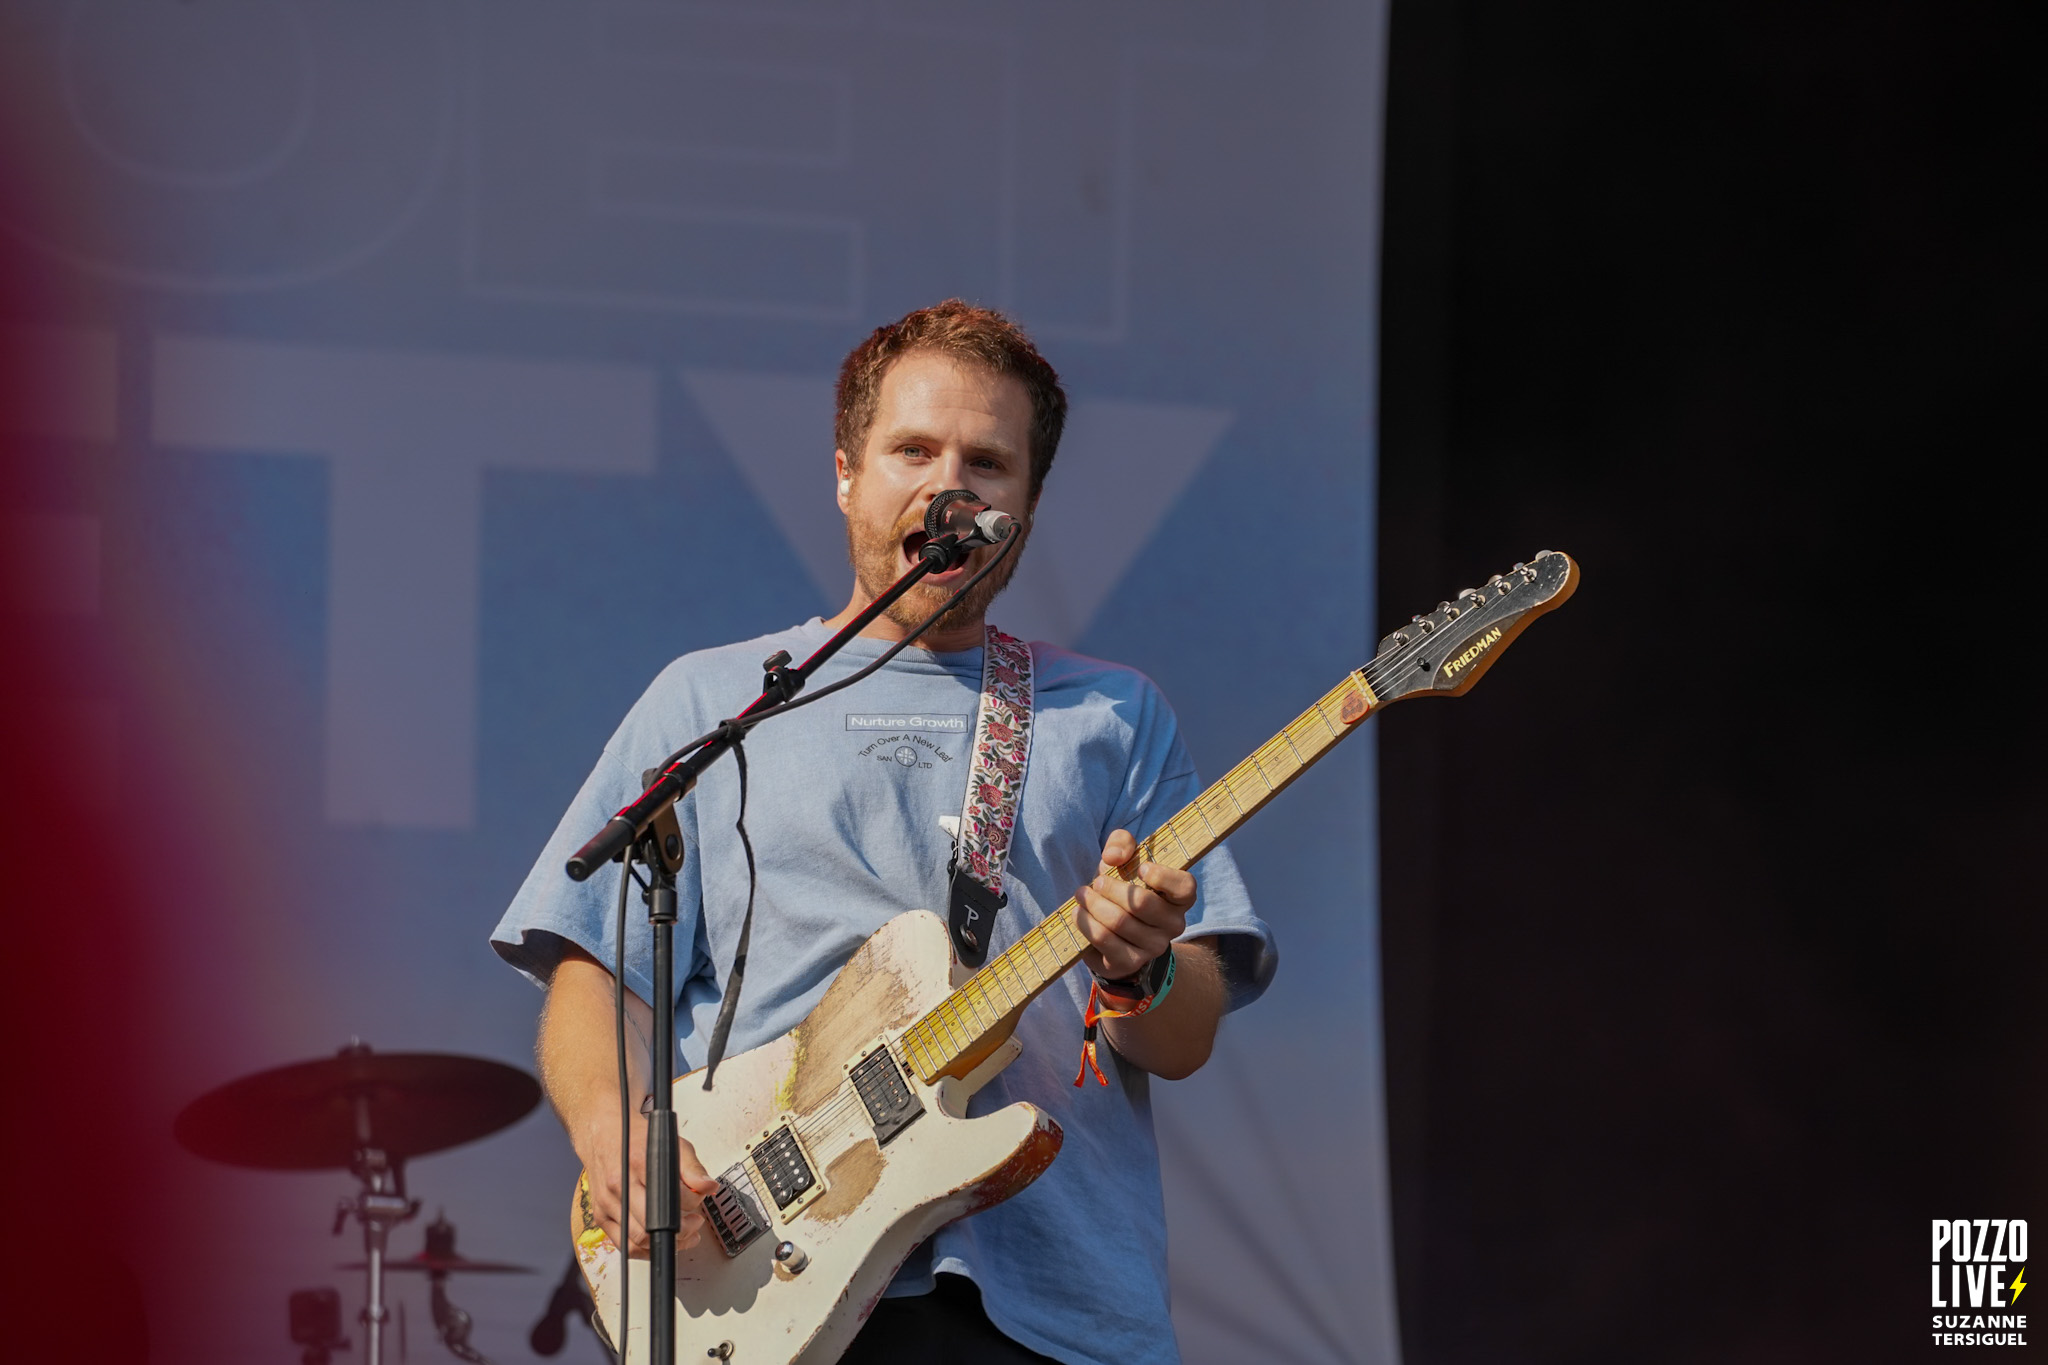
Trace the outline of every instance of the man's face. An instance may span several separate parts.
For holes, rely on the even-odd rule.
[[[914,351],[897,358],[881,380],[875,418],[868,431],[856,469],[843,450],[834,453],[840,479],[839,506],[846,516],[851,555],[863,600],[879,594],[910,568],[923,536],[925,509],[936,494],[951,488],[969,489],[991,506],[1029,524],[1031,402],[1021,380],[932,351]],[[983,546],[946,574],[931,574],[889,608],[888,617],[906,630],[918,624],[996,551]],[[995,572],[933,629],[938,636],[978,625],[991,601],[1007,583],[1025,546],[1020,543]],[[970,647],[975,643],[943,642],[947,648]]]

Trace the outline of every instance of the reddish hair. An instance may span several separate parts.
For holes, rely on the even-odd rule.
[[[1024,384],[1033,416],[1029,434],[1030,496],[1035,501],[1056,453],[1067,413],[1067,400],[1056,373],[1017,324],[1000,313],[955,298],[909,313],[898,321],[878,328],[848,355],[841,367],[836,390],[835,441],[851,469],[858,469],[864,443],[876,416],[882,380],[895,360],[911,351],[930,351],[982,365],[1002,376],[1016,377]]]

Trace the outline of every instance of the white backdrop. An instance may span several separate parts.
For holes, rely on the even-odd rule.
[[[169,602],[198,701],[240,764],[233,804],[265,812],[270,834],[247,850],[219,933],[166,924],[156,951],[178,990],[140,1103],[159,1147],[178,1104],[236,1074],[326,1053],[357,1034],[381,1048],[464,1051],[528,1066],[537,993],[496,963],[483,938],[624,706],[673,654],[782,626],[844,602],[847,567],[830,493],[830,376],[870,326],[954,293],[1013,311],[1067,378],[1075,415],[1040,516],[1041,542],[995,617],[1011,630],[1138,665],[1172,697],[1204,773],[1213,777],[1369,655],[1382,4],[1167,0],[1124,4],[826,0],[618,4],[442,0],[14,0],[12,92],[37,162],[65,188],[0,223],[66,272],[62,314],[11,320],[10,338],[71,387],[62,437],[129,453],[132,472],[75,521],[89,576],[144,575]],[[1155,1087],[1170,1200],[1176,1324],[1190,1362],[1396,1360],[1383,1138],[1371,737],[1326,762],[1233,843],[1283,955],[1273,991],[1227,1024],[1216,1061],[1190,1082]],[[157,1361],[290,1360],[282,1304],[290,1288],[329,1283],[358,1298],[325,1227],[345,1177],[249,1175],[179,1157],[190,1253],[210,1292],[149,1303]],[[465,1252],[534,1264],[542,1274],[458,1282],[485,1353],[515,1363],[567,1257],[563,1218],[575,1163],[545,1112],[486,1142],[415,1163],[413,1188],[458,1223]],[[411,1354],[446,1359],[427,1329],[423,1285],[402,1285]],[[579,1327],[564,1359],[602,1358]]]

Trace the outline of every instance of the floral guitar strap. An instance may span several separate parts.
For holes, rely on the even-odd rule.
[[[985,636],[983,683],[962,812],[949,865],[948,924],[955,951],[963,965],[976,969],[985,961],[997,913],[1008,903],[1002,886],[1029,759],[1033,696],[1032,654],[1029,646],[988,624]]]

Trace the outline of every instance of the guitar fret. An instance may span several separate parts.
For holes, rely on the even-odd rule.
[[[1293,733],[1294,725],[1289,725],[1280,732],[1280,739],[1286,743],[1298,768],[1306,768],[1308,760],[1304,759],[1294,739]]]
[[[989,1009],[996,1020],[1000,1020],[1010,1010],[1009,993],[1007,988],[993,972],[984,972],[983,977],[982,996],[985,1007]]]
[[[1004,960],[1003,955],[998,955],[987,963],[976,979],[984,1006],[999,1020],[1007,1012],[1009,992],[999,975]]]
[[[1075,924],[1073,916],[1077,911],[1076,903],[1069,901],[1064,905],[1052,929],[1048,931],[1044,944],[1048,962],[1044,972],[1048,981],[1055,979],[1064,972],[1079,949],[1086,941]]]
[[[966,1036],[963,1047],[971,1046],[975,1037],[983,1030],[973,1006],[971,994],[965,991],[957,991],[950,1002],[951,1016]]]
[[[1042,985],[1044,975],[1036,963],[1033,952],[1028,949],[1012,967],[1019,983],[1017,1004],[1022,1004]],[[1035,943],[1035,933],[1032,937]]]
[[[1072,949],[1068,946],[1073,938],[1078,937],[1078,931],[1074,928],[1071,917],[1075,910],[1074,902],[1070,901],[1062,906],[1056,921],[1049,920],[1042,942],[1045,950],[1045,961],[1040,967],[1043,979],[1049,983],[1061,975],[1072,955]]]
[[[970,1024],[977,1034],[984,1032],[1000,1017],[999,1013],[992,1010],[987,1000],[985,987],[979,984],[979,978],[971,979],[959,993],[964,1003]]]
[[[1025,936],[1020,942],[1026,946],[1026,956],[1034,971],[1042,975],[1046,969],[1039,959],[1038,954],[1038,932],[1035,928],[1031,933]]]
[[[1030,991],[1027,981],[1015,962],[1011,960],[1011,955],[1007,952],[998,959],[995,965],[999,969],[1004,966],[1008,967],[1013,983],[1006,988],[1005,1009],[1006,1014],[1024,1004],[1029,997]]]

